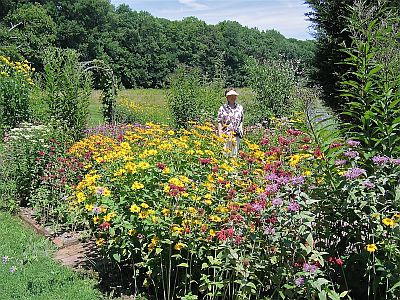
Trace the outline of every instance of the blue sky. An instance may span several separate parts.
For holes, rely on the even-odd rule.
[[[309,9],[303,0],[110,0],[115,6],[125,3],[135,10],[141,10],[150,12],[154,16],[160,17],[172,20],[180,20],[185,17],[194,16],[205,21],[209,24],[215,24],[224,20],[230,20],[237,21],[243,25],[251,28],[256,27],[261,30],[273,29],[277,30],[287,37],[291,37],[304,40],[307,39],[312,39],[312,34],[311,24],[304,15]]]

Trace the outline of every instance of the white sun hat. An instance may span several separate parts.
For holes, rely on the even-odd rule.
[[[225,96],[229,96],[233,95],[238,96],[239,95],[235,90],[231,90],[225,94],[227,95]]]

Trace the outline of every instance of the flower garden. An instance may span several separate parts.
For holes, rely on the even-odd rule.
[[[255,101],[244,100],[247,122],[238,157],[232,157],[224,151],[225,137],[218,137],[213,112],[221,104],[218,83],[202,84],[196,74],[182,69],[173,77],[168,95],[168,108],[143,101],[137,104],[126,96],[117,102],[116,111],[112,88],[103,93],[104,117],[111,122],[94,126],[87,125],[91,78],[79,63],[77,53],[59,51],[48,56],[41,80],[37,80],[29,63],[0,56],[0,130],[3,140],[0,146],[0,209],[16,213],[22,207],[31,209],[37,222],[50,229],[53,236],[79,231],[82,240],[93,241],[99,255],[92,265],[99,274],[99,285],[107,285],[106,277],[113,277],[114,284],[134,299],[334,299],[397,299],[400,288],[400,214],[399,79],[380,84],[380,72],[370,55],[353,62],[355,68],[369,64],[363,81],[347,81],[349,95],[354,98],[343,115],[353,117],[349,125],[326,110],[320,117],[313,101],[317,90],[302,86],[292,86],[297,96],[286,103],[290,93],[285,88],[280,98],[279,117],[258,108]],[[10,248],[0,248],[3,260],[0,273],[5,275],[8,293],[14,276],[21,276],[38,258],[21,250],[23,258],[18,260]],[[260,64],[253,76],[271,80]],[[82,300],[100,296],[83,285],[86,293]],[[266,82],[256,84],[259,101]],[[192,95],[206,94],[206,100],[197,98],[190,102]],[[112,266],[106,270],[96,267],[104,264]],[[74,283],[78,276],[67,274]],[[294,70],[289,77],[296,81]]]

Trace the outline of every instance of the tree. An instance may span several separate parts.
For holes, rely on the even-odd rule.
[[[350,65],[345,65],[341,63],[347,56],[341,51],[342,47],[350,47],[352,42],[349,32],[345,29],[348,27],[348,18],[351,14],[349,7],[354,6],[354,0],[306,0],[312,10],[307,15],[313,23],[316,32],[317,46],[315,57],[315,64],[316,70],[313,75],[314,82],[322,86],[325,102],[336,111],[341,111],[345,103],[345,99],[340,96],[340,82],[343,75],[351,69]],[[399,9],[400,3],[398,0],[388,0],[387,3]],[[369,0],[370,3],[377,3],[380,1],[374,0]]]

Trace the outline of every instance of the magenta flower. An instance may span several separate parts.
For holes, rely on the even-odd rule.
[[[366,171],[364,169],[358,168],[351,168],[343,175],[348,179],[353,180],[361,176],[362,175],[366,175]]]

